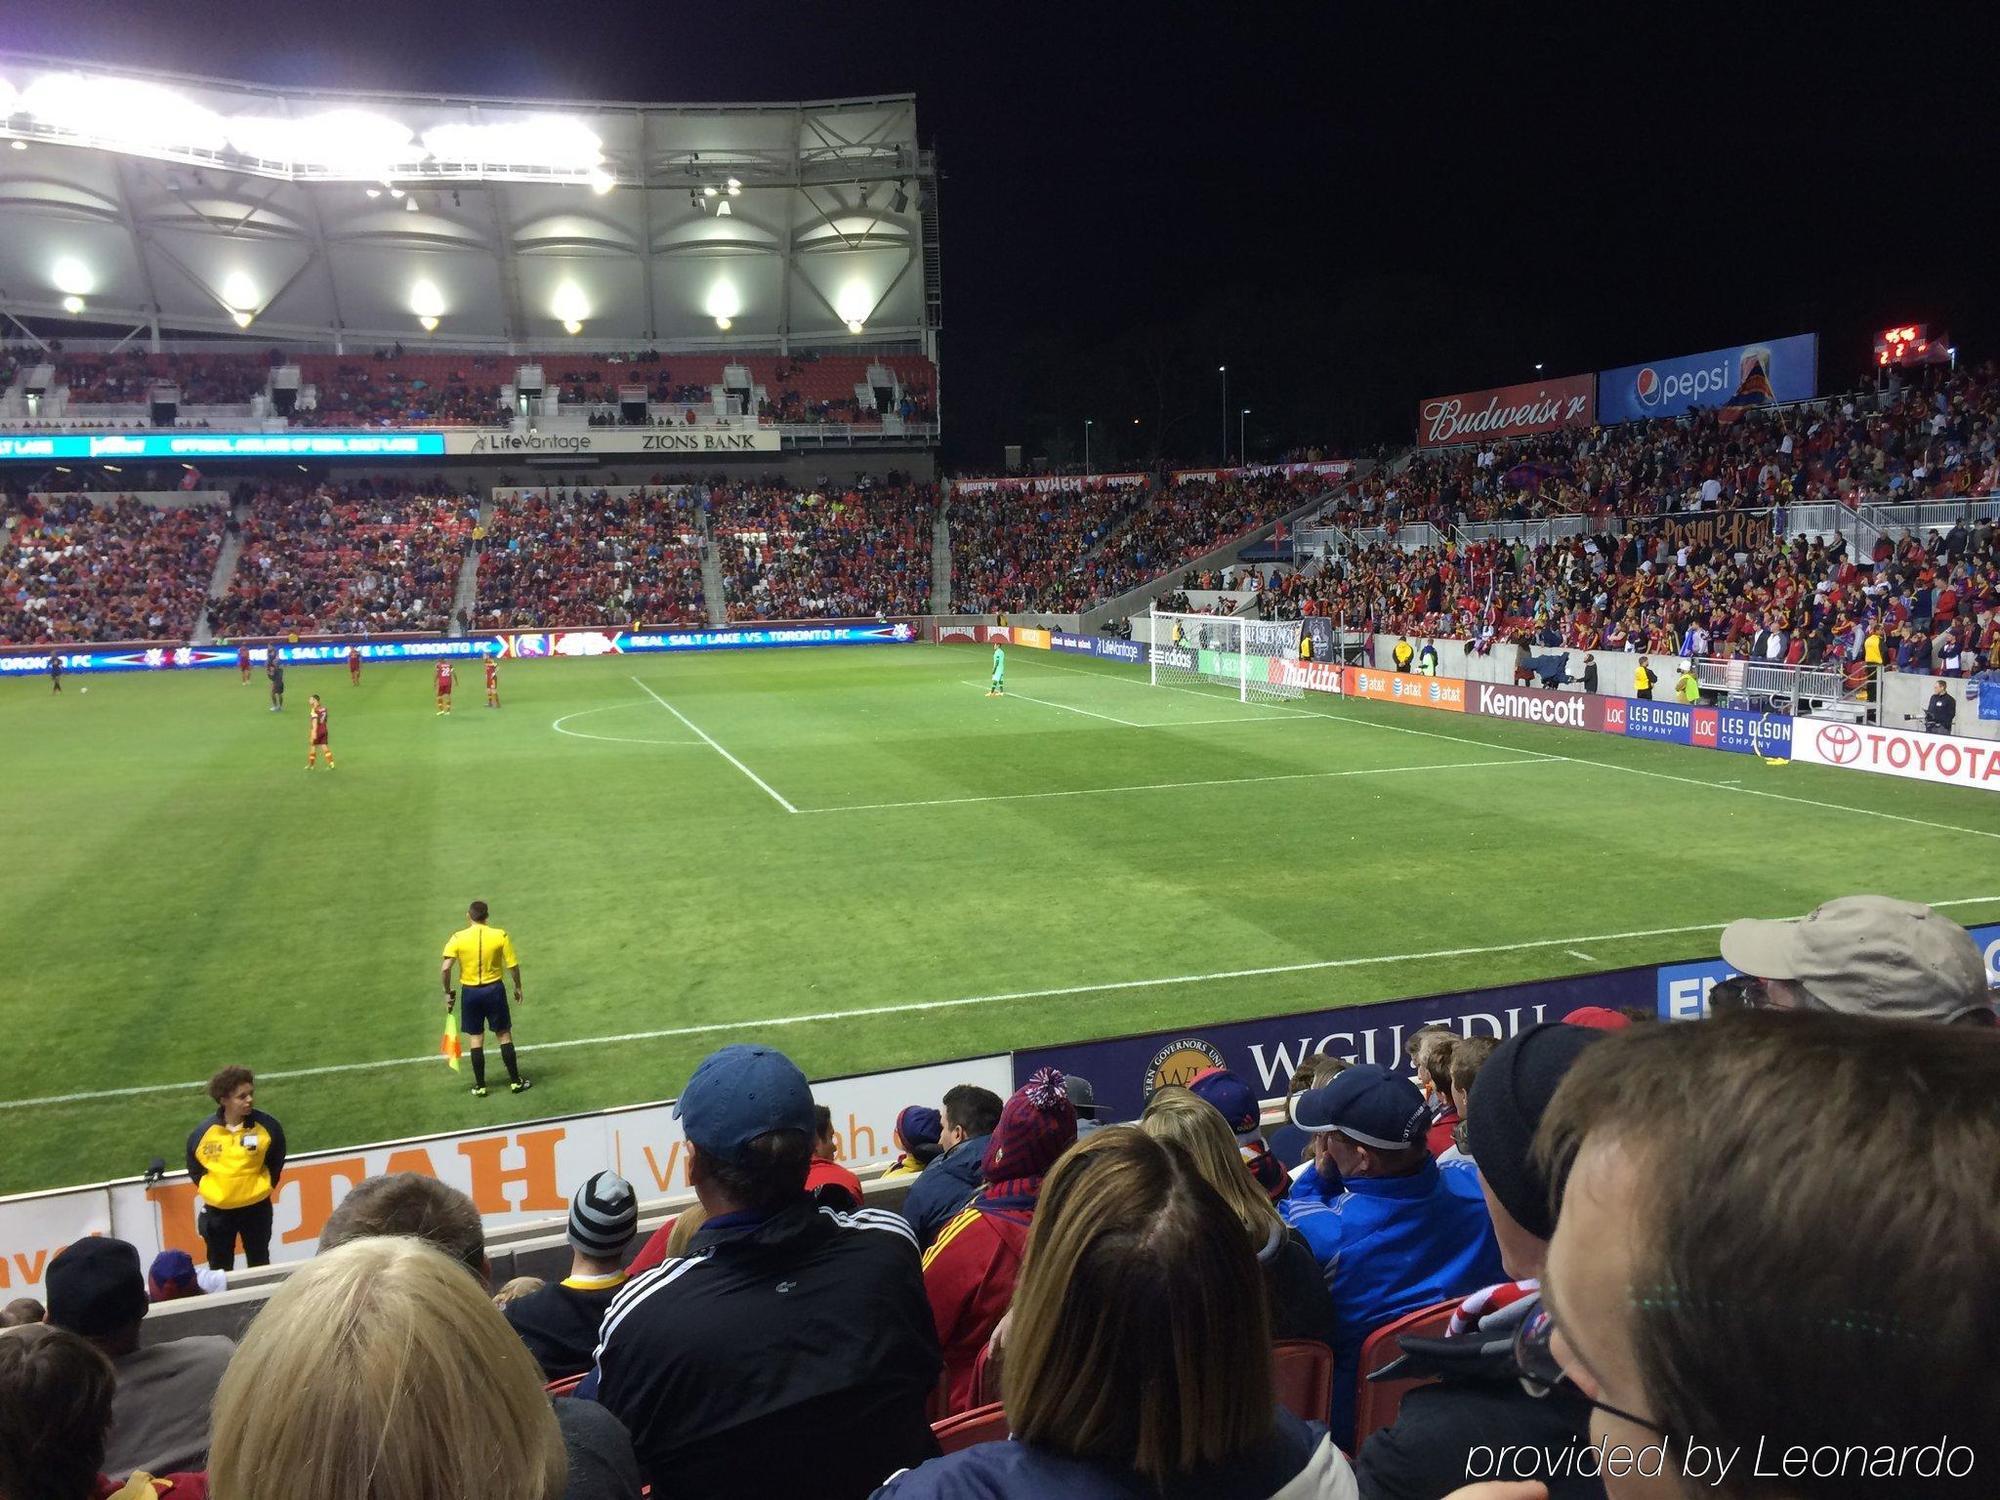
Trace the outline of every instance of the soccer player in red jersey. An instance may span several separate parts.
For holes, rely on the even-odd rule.
[[[497,677],[497,660],[490,657],[485,661],[484,669],[485,673],[486,707],[497,709],[500,705]]]
[[[362,656],[358,646],[351,645],[347,655],[347,663],[350,674],[351,685],[358,686],[361,676]]]
[[[251,680],[251,660],[249,647],[245,644],[239,644],[237,655],[237,662],[242,684],[247,685]]]
[[[327,769],[334,769],[335,764],[328,736],[327,710],[317,693],[309,696],[309,755],[306,769],[312,769],[320,751],[324,749]]]
[[[451,710],[451,698],[453,683],[453,668],[449,662],[439,661],[436,670],[436,713],[441,716],[449,714]]]

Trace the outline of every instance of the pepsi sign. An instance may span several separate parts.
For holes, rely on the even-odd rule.
[[[1817,335],[1808,334],[1602,371],[1597,378],[1597,421],[1602,424],[1684,415],[1691,407],[1747,407],[1805,400],[1817,395]]]

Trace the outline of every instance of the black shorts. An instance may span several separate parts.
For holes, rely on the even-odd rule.
[[[511,1032],[511,1018],[504,981],[489,984],[464,986],[461,991],[460,1028],[469,1035],[483,1035],[489,1023],[496,1032]]]

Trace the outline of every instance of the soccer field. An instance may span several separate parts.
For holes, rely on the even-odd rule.
[[[1713,953],[1718,925],[1738,915],[1782,916],[1860,889],[1942,904],[1967,924],[2000,919],[2000,799],[1970,791],[1567,731],[1333,699],[1242,705],[1224,692],[1149,688],[1143,670],[1012,650],[1006,698],[986,697],[987,650],[917,645],[507,663],[501,711],[484,710],[476,667],[462,672],[456,713],[433,716],[428,665],[291,670],[283,715],[232,671],[123,676],[0,684],[5,820],[0,1192],[129,1175],[160,1154],[175,1168],[215,1066],[247,1063],[296,1152],[670,1096],[713,1046],[762,1039],[823,1076],[1116,1033],[1344,1004]],[[438,949],[476,897],[517,937],[527,987],[515,1032],[534,1092],[476,1100],[438,1058]],[[326,696],[338,771],[305,771],[306,696]]]

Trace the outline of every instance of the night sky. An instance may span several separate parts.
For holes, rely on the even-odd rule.
[[[1976,7],[1383,6],[813,5],[413,3],[260,4],[95,0],[0,17],[0,44],[17,49],[286,85],[669,101],[790,99],[915,90],[921,133],[942,167],[946,458],[963,472],[994,468],[1006,441],[1058,459],[1079,456],[1082,421],[1091,417],[1096,462],[1219,458],[1223,409],[1218,364],[1229,365],[1230,444],[1243,406],[1253,458],[1316,441],[1350,452],[1409,441],[1418,397],[1588,370],[1818,330],[1822,390],[1852,384],[1868,362],[1871,330],[1895,321],[1928,321],[1976,359],[2000,354],[2000,246],[1993,237],[2000,162],[1994,26]]]

